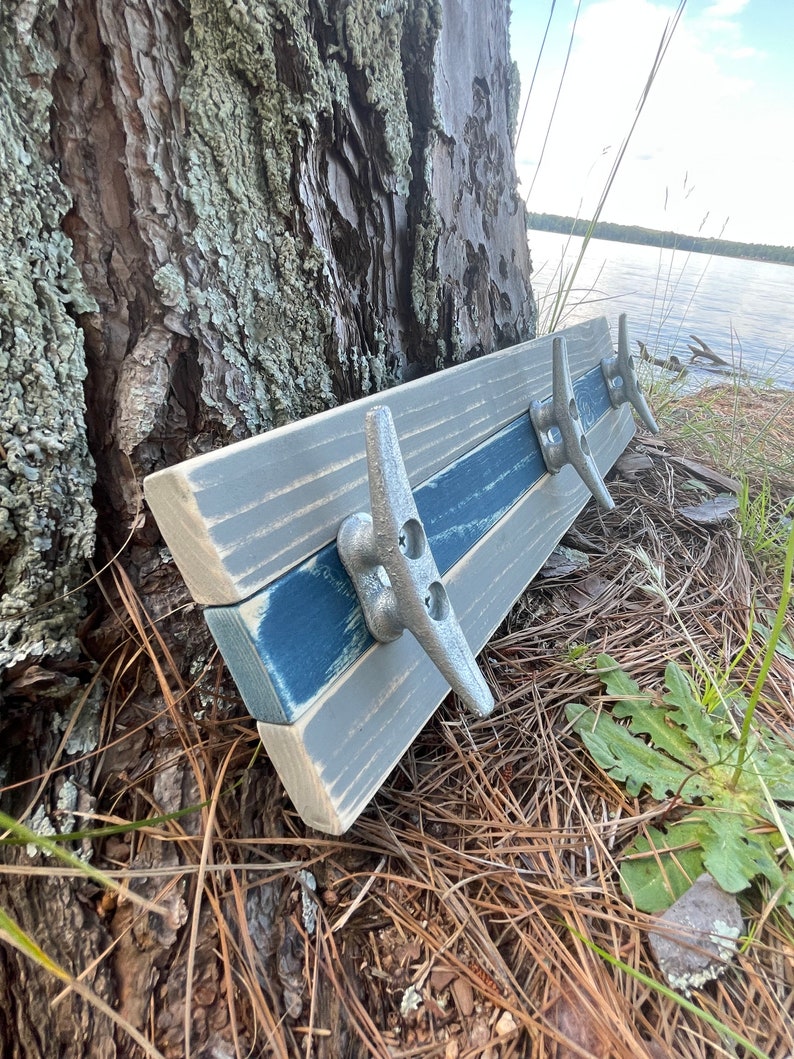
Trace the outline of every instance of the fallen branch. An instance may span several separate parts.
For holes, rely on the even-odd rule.
[[[641,359],[663,369],[677,372],[679,376],[683,376],[687,374],[687,368],[676,355],[670,355],[665,358],[654,357],[649,352],[646,344],[639,340],[636,340],[639,347],[639,354]]]
[[[691,360],[694,361],[701,357],[709,360],[715,365],[727,367],[731,367],[730,363],[713,352],[707,344],[701,339],[695,335],[690,334],[690,338],[699,345],[697,346],[689,345],[688,347],[692,354]]]

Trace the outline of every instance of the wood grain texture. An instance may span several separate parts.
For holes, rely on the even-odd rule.
[[[291,723],[373,643],[355,592],[333,542],[245,601],[225,607],[208,607],[204,615],[250,713],[258,720],[276,723]],[[548,472],[527,413],[425,481],[413,494],[436,564],[443,575]],[[589,431],[598,419],[613,411],[599,364],[578,379],[575,388],[584,428]]]
[[[373,646],[292,725],[258,723],[259,734],[298,812],[307,823],[329,833],[340,834],[349,828],[448,691],[447,684],[408,632],[395,642]],[[443,580],[472,650],[479,651],[590,497],[574,470],[567,466],[557,476],[544,476],[451,570]],[[588,436],[602,475],[608,471],[633,434],[634,424],[627,406],[600,419]]]
[[[229,604],[245,600],[332,541],[343,518],[368,506],[368,489],[363,437],[364,416],[372,406],[387,401],[393,415],[409,478],[413,488],[525,412],[532,398],[543,399],[551,393],[551,336],[546,336],[422,379],[309,418],[150,475],[145,482],[145,495],[166,541],[196,601],[208,604]],[[614,352],[607,323],[602,317],[565,331],[571,372],[574,379]]]

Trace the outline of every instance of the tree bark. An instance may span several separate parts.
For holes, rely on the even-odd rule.
[[[110,812],[144,774],[159,775],[146,789],[158,811],[201,801],[201,782],[168,766],[175,738],[174,714],[151,718],[170,698],[163,678],[130,647],[130,599],[156,622],[174,671],[190,683],[213,655],[209,637],[141,502],[140,479],[158,468],[431,371],[533,337],[535,321],[523,206],[516,194],[512,142],[518,85],[507,42],[508,0],[8,0],[0,10],[0,192],[0,324],[0,560],[5,571],[0,608],[0,664],[5,668],[0,783],[8,785],[3,806],[41,827],[69,831],[79,808]],[[176,1056],[184,1046],[176,1011],[186,987],[180,964],[188,890],[175,888],[167,916],[133,928],[124,907],[102,920],[90,889],[53,876],[20,888],[19,877],[0,873],[0,904],[74,974],[98,958],[93,986],[139,1028],[154,1022],[157,1045]],[[54,981],[12,949],[0,951],[0,1040],[8,1056],[73,1055],[129,1054],[129,1042],[75,996],[51,1009]],[[134,865],[179,863],[180,853],[143,839],[115,848]],[[115,582],[86,586],[92,556],[100,564],[118,553]],[[202,1044],[233,1039],[229,1021],[208,1020]],[[267,824],[277,835],[279,787],[268,780]],[[113,750],[86,764],[100,732]],[[201,932],[208,968],[214,960],[210,927]],[[265,901],[271,928],[286,898]],[[62,770],[42,786],[31,780],[58,762]],[[204,995],[223,991],[216,972],[207,974]],[[266,955],[276,982],[278,950]],[[99,959],[112,936],[114,958]],[[340,1023],[338,1043],[354,1039]]]

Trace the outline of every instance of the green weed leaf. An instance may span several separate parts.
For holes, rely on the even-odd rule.
[[[640,910],[651,913],[664,911],[687,890],[704,869],[700,842],[704,828],[702,823],[683,822],[672,826],[665,833],[651,826],[625,850],[620,869],[621,889],[629,896]]]
[[[771,794],[775,801],[784,802],[794,802],[794,752],[777,740],[772,740],[771,744],[772,748],[769,752],[759,756],[758,769],[763,775]]]
[[[617,699],[624,700],[628,703],[638,703],[650,704],[651,697],[641,692],[638,684],[622,670],[616,660],[606,653],[597,655],[596,667],[608,695]]]
[[[794,909],[794,866],[786,854],[786,834],[794,833],[794,750],[766,728],[747,732],[743,742],[735,737],[723,700],[738,704],[744,701],[734,690],[725,688],[712,711],[706,709],[694,683],[681,667],[672,661],[665,670],[666,690],[660,702],[642,691],[608,654],[598,655],[597,667],[608,697],[615,700],[609,712],[606,708],[597,713],[580,703],[567,706],[566,717],[596,763],[635,798],[645,787],[658,802],[676,794],[691,809],[683,818],[663,829],[649,828],[626,849],[620,869],[622,887],[642,911],[659,912],[670,906],[705,869],[727,893],[745,890],[757,877],[765,877],[785,908]]]
[[[774,648],[775,652],[781,656],[790,660],[794,660],[794,642],[789,635],[783,632],[780,636]],[[772,636],[772,628],[757,622],[753,626],[767,644]]]
[[[786,908],[790,915],[794,918],[794,873],[789,873],[784,884],[780,900],[781,904]]]
[[[738,814],[729,812],[713,811],[702,815],[709,826],[702,835],[703,861],[705,867],[725,892],[736,893],[747,888],[759,872],[758,855],[758,845],[749,841],[746,821]]]
[[[665,672],[665,678],[668,691],[663,698],[664,703],[675,708],[672,718],[686,731],[688,736],[696,745],[705,759],[711,763],[715,762],[720,755],[717,739],[718,732],[712,716],[706,713],[701,702],[695,697],[688,677],[676,663],[670,661]]]
[[[645,741],[634,736],[624,727],[615,723],[609,715],[603,713],[597,716],[583,704],[570,704],[566,709],[566,715],[574,730],[581,738],[596,763],[617,781],[625,783],[627,792],[632,796],[637,796],[646,784],[654,798],[662,800],[681,789],[690,777],[691,770],[654,750]]]

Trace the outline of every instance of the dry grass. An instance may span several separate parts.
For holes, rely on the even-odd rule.
[[[696,647],[719,673],[731,665],[748,634],[751,604],[777,605],[775,576],[745,553],[735,523],[705,529],[687,521],[677,509],[704,497],[691,469],[670,456],[704,457],[690,427],[702,417],[695,402],[675,409],[663,444],[634,443],[650,465],[618,474],[610,485],[618,507],[606,516],[590,505],[574,526],[574,545],[590,554],[590,569],[563,579],[534,582],[480,659],[500,702],[492,719],[472,721],[449,700],[420,735],[357,825],[339,840],[308,832],[283,796],[258,744],[253,723],[231,711],[218,660],[193,683],[183,679],[119,566],[112,591],[129,635],[111,661],[100,760],[147,731],[157,733],[154,751],[109,787],[90,826],[138,821],[193,802],[198,811],[97,841],[100,865],[173,913],[173,939],[167,944],[151,913],[128,904],[106,908],[112,942],[101,958],[114,962],[117,976],[131,975],[131,936],[159,939],[171,970],[141,1026],[164,1056],[382,1057],[464,1059],[673,1056],[694,1059],[751,1054],[641,978],[604,961],[591,946],[602,948],[633,970],[660,981],[646,943],[650,917],[637,912],[619,890],[616,867],[623,847],[646,825],[663,819],[671,807],[631,798],[596,768],[565,726],[563,707],[573,701],[599,702],[600,686],[591,669],[596,653],[607,649],[644,687],[656,688],[671,657],[690,669]],[[774,1059],[794,1055],[792,923],[774,909],[773,895],[759,891],[742,895],[749,940],[720,981],[693,995],[693,1003]],[[749,395],[731,414],[738,439],[757,432],[774,467],[786,468],[794,425],[791,397]],[[777,656],[758,718],[790,733],[794,722],[794,665]],[[673,610],[648,592],[639,547],[662,568]],[[303,869],[317,880],[317,929],[305,930]],[[757,641],[734,672],[734,680],[751,679]],[[130,706],[147,674],[151,684],[147,710]],[[778,488],[794,492],[794,477],[780,472]],[[713,394],[712,409],[734,397]],[[223,1040],[225,1051],[208,1051],[212,1040]]]
[[[774,390],[727,384],[720,384],[686,397],[676,399],[669,410],[666,425],[666,436],[678,451],[701,458],[708,457],[726,473],[743,473],[757,484],[766,475],[783,495],[791,495],[794,490],[794,390]]]

